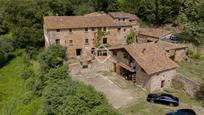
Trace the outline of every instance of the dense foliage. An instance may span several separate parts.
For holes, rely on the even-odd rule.
[[[174,23],[183,25],[185,32],[194,43],[200,44],[204,41],[202,39],[203,37],[204,15],[203,11],[204,7],[204,1],[202,0],[148,0],[51,0],[15,0],[15,2],[12,0],[5,0],[7,1],[0,0],[0,36],[7,34],[11,35],[12,39],[15,41],[13,45],[16,47],[26,48],[27,47],[40,47],[44,45],[43,40],[43,16],[58,15],[81,15],[92,12],[97,11],[102,11],[106,12],[115,11],[122,11],[129,12],[135,14],[143,21],[148,24],[161,25],[167,23]]]
[[[46,79],[45,84],[46,84],[43,92],[43,95],[45,99],[44,103],[43,108],[46,114],[51,114],[72,115],[78,115],[83,114],[88,115],[92,114],[92,115],[96,114],[111,115],[117,114],[116,113],[111,106],[110,107],[102,94],[95,91],[91,86],[87,86],[81,83],[76,82],[71,80],[67,72],[67,68],[62,66],[63,67],[58,67],[54,69],[52,69],[45,75]]]
[[[10,36],[8,35],[3,35],[5,36],[0,36],[0,67],[1,67],[5,64],[6,64],[9,59],[13,57],[12,53],[10,53],[14,50],[13,45],[13,41],[10,40]]]
[[[47,72],[50,68],[54,68],[58,66],[60,66],[64,63],[63,62],[65,56],[66,48],[63,47],[59,45],[53,45],[48,49],[47,49],[39,54],[38,59],[38,60],[41,65],[41,69],[45,72]]]

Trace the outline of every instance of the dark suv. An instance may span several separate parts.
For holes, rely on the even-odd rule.
[[[149,94],[147,97],[147,101],[152,103],[156,103],[172,106],[178,106],[179,104],[179,99],[176,97],[172,95],[164,93],[160,93],[162,94]]]
[[[180,109],[174,112],[167,113],[166,115],[196,115],[196,112],[191,109]]]

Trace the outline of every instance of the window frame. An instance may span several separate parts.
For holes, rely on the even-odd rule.
[[[85,28],[85,32],[88,32],[88,28]]]
[[[107,36],[106,38],[105,36],[102,40],[103,45],[104,44],[107,44],[108,42]],[[105,39],[105,43],[104,41]]]
[[[56,29],[56,32],[60,32],[61,30],[60,29]]]
[[[89,43],[89,39],[87,37],[85,40],[85,45],[88,45]]]
[[[69,40],[69,45],[72,46],[73,46],[73,40]]]

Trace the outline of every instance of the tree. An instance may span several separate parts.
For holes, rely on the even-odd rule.
[[[53,45],[51,46],[47,49],[40,53],[38,57],[38,60],[41,65],[41,69],[45,71],[44,72],[50,71],[49,70],[50,68],[54,68],[58,66],[61,66],[63,64],[63,60],[65,56],[66,48],[63,47],[59,45]]]
[[[185,1],[183,5],[182,10],[180,14],[182,14],[182,19],[184,16],[185,21],[183,21],[184,29],[184,34],[185,34],[188,41],[192,42],[196,45],[200,45],[203,44],[204,34],[204,1],[200,0],[195,0],[197,1],[191,0],[187,0],[189,1]]]
[[[204,22],[188,22],[185,26],[184,30],[188,41],[189,41],[195,44],[195,45],[199,45],[203,44],[204,40]]]
[[[116,114],[118,113],[108,104],[108,103],[105,97],[100,93],[96,92],[94,88],[90,86],[85,85],[85,84],[73,81],[71,79],[67,72],[68,68],[65,66],[62,66],[50,69],[48,73],[44,74],[44,78],[43,82],[44,82],[43,94],[42,94],[44,98],[43,107],[43,111],[47,114],[57,115],[56,114],[64,115],[73,114],[71,115],[78,114],[84,114],[88,115],[93,114],[99,114],[106,115],[107,113]]]
[[[10,53],[14,50],[12,38],[12,35],[3,35],[5,36],[0,36],[0,67],[1,67],[5,64],[6,64],[8,60],[9,62],[9,58],[10,59],[14,56]]]
[[[117,0],[91,0],[89,1],[91,6],[93,7],[95,11],[105,11],[103,12],[116,11],[117,9]]]

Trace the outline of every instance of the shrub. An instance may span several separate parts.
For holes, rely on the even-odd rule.
[[[200,59],[201,58],[201,54],[199,53],[194,52],[191,50],[187,50],[187,53],[186,53],[188,57],[190,57],[192,59]]]
[[[20,77],[24,80],[26,80],[33,75],[33,71],[29,68],[25,69],[24,69],[21,73]]]
[[[0,39],[0,67],[1,67],[6,64],[9,60],[13,58],[13,56],[11,52],[14,50],[13,43],[13,42],[14,41],[10,40],[10,36],[8,35],[3,35],[5,36],[1,36]]]
[[[50,68],[54,68],[58,66],[61,66],[63,64],[63,60],[65,56],[66,48],[63,47],[59,45],[52,45],[52,46],[42,52],[38,55],[38,60],[41,65],[42,72],[47,72]]]
[[[131,44],[134,43],[135,39],[135,34],[132,30],[127,37],[127,41],[126,39],[127,44]]]

